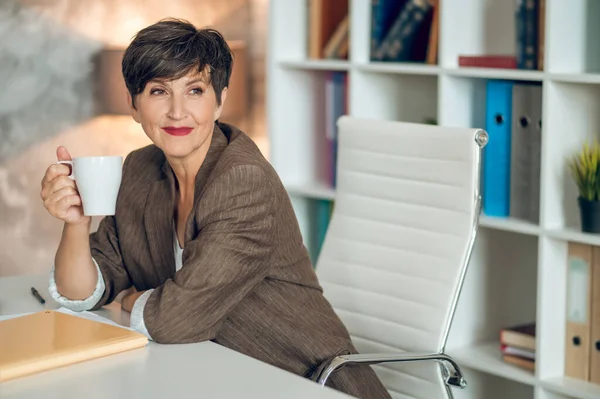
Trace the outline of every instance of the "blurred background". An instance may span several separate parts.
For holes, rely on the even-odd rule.
[[[264,74],[268,0],[0,0],[0,79],[3,83],[0,92],[0,240],[0,276],[49,272],[62,230],[62,223],[49,215],[43,206],[40,196],[41,180],[47,167],[56,160],[56,147],[65,145],[73,157],[91,155],[127,155],[130,151],[150,143],[140,127],[127,112],[120,68],[122,52],[137,31],[165,17],[178,17],[186,19],[198,26],[210,26],[219,30],[229,42],[235,57],[229,97],[222,120],[237,125],[254,139],[267,157],[268,152],[266,136]]]

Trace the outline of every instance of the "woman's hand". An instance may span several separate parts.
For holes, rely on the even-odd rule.
[[[42,181],[42,187],[40,195],[44,203],[45,207],[51,215],[63,221],[68,224],[80,224],[89,223],[91,218],[83,215],[82,201],[78,191],[74,180],[69,177],[70,171],[70,166],[63,164],[54,164],[49,166]],[[68,151],[65,147],[58,147],[57,152],[58,160],[70,160],[72,159]]]

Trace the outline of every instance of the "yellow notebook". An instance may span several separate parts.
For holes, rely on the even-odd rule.
[[[0,322],[0,382],[47,370],[117,353],[145,346],[148,342],[147,337],[140,333],[115,326],[55,311],[48,310]]]

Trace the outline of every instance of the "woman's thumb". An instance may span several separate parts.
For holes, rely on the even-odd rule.
[[[63,146],[59,146],[57,150],[57,157],[59,161],[61,161],[72,160],[71,156],[68,150]]]

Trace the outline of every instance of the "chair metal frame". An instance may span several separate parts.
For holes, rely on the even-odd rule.
[[[459,366],[451,357],[444,353],[448,337],[470,260],[478,228],[481,209],[481,191],[480,187],[483,149],[489,140],[488,132],[481,129],[474,129],[474,142],[480,147],[476,166],[477,174],[477,183],[475,187],[474,205],[475,211],[467,250],[463,259],[458,286],[453,296],[450,313],[444,330],[442,346],[437,353],[415,353],[407,352],[391,354],[355,354],[338,356],[328,361],[321,371],[314,376],[314,380],[321,386],[325,386],[328,379],[335,371],[347,364],[370,364],[431,361],[439,362],[442,369],[442,374],[445,379],[447,393],[449,398],[453,397],[450,388],[455,387],[462,389],[466,387],[467,383]]]

